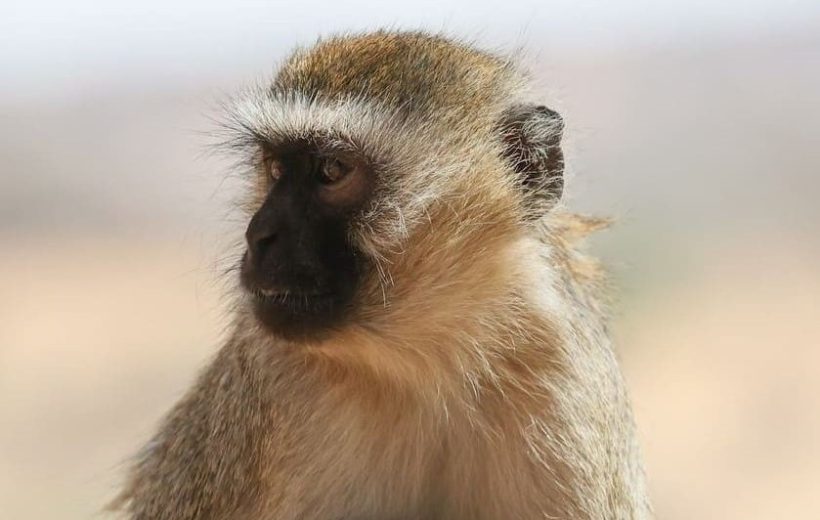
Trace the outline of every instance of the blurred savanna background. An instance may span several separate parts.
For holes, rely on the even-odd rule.
[[[616,217],[617,225],[594,240],[591,247],[609,263],[619,291],[613,327],[634,404],[658,517],[670,520],[820,518],[820,70],[820,4],[816,0],[518,1],[418,0],[394,5],[348,2],[141,1],[137,2],[5,0],[0,9],[0,517],[18,519],[92,519],[115,490],[124,464],[218,346],[227,315],[221,297],[231,282],[222,275],[234,260],[244,224],[230,208],[239,186],[226,160],[208,153],[220,99],[266,76],[295,44],[311,44],[320,34],[383,27],[440,30],[500,51],[521,50],[543,100],[565,116],[569,171],[566,204],[581,211]]]

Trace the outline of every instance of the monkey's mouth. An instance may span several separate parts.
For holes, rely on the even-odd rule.
[[[331,303],[333,299],[333,294],[328,291],[303,291],[274,289],[250,288],[249,291],[254,300],[255,304],[265,307],[282,307],[294,310],[303,310],[307,311],[327,303]]]
[[[246,285],[254,315],[262,326],[273,334],[290,340],[301,341],[311,340],[324,336],[341,317],[344,306],[336,292],[311,289],[307,290],[278,288],[272,289]]]
[[[247,304],[259,323],[268,331],[277,336],[296,341],[308,341],[323,337],[334,330],[341,324],[348,312],[355,287],[354,279],[350,277],[340,277],[330,278],[324,271],[306,272],[288,275],[284,273],[268,272],[253,268],[244,261],[240,273],[240,282],[247,296]]]

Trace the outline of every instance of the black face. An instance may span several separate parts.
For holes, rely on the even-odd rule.
[[[368,191],[368,169],[364,163],[353,155],[324,154],[312,147],[305,145],[265,151],[264,169],[267,177],[264,182],[268,192],[262,205],[251,219],[246,233],[247,247],[241,266],[241,282],[253,297],[254,312],[262,324],[273,333],[291,339],[310,338],[319,336],[340,322],[348,309],[357,286],[361,269],[361,259],[347,239],[350,218],[363,203]]]

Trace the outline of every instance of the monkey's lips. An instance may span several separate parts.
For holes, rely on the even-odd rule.
[[[295,309],[312,307],[324,301],[332,301],[332,295],[330,292],[312,291],[302,291],[275,289],[253,288],[248,290],[256,303],[265,306],[281,306]]]
[[[266,276],[259,276],[258,272],[248,265],[246,254],[242,267],[240,280],[243,287],[251,297],[254,308],[258,311],[268,313],[304,313],[309,314],[315,310],[320,310],[333,300],[333,293],[329,290],[312,284],[308,287],[300,286],[290,283],[272,281]]]
[[[335,329],[346,316],[354,285],[334,283],[322,272],[308,273],[304,272],[286,276],[287,273],[263,271],[244,261],[240,273],[240,282],[247,296],[247,303],[259,323],[270,332],[277,336],[293,340],[310,340],[321,337]]]
[[[246,288],[250,294],[253,312],[260,324],[275,335],[288,339],[300,341],[314,339],[322,336],[340,319],[342,306],[338,300],[337,295],[331,292],[283,290],[279,289]]]

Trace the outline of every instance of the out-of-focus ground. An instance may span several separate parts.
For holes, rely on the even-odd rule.
[[[572,172],[569,206],[618,217],[619,223],[592,244],[611,265],[620,288],[614,328],[635,407],[658,517],[671,520],[817,518],[820,510],[820,242],[820,30],[802,30],[733,41],[634,52],[614,51],[555,57],[546,50],[529,57],[537,80],[568,122],[567,149]],[[216,348],[226,320],[221,272],[233,259],[222,247],[241,235],[242,223],[230,219],[229,203],[238,183],[225,175],[226,163],[202,154],[214,100],[239,80],[215,78],[198,87],[157,85],[150,89],[116,89],[49,104],[0,104],[0,502],[0,516],[19,519],[90,519],[114,492],[124,458],[133,453]]]

